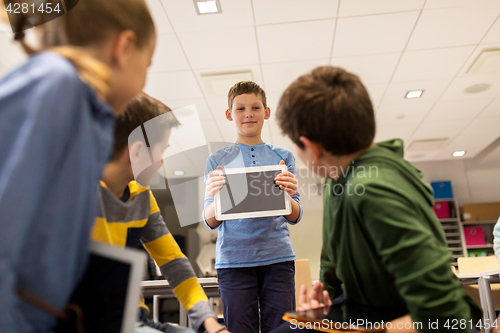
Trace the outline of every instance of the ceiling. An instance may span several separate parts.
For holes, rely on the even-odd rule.
[[[447,139],[440,149],[406,153],[407,158],[416,161],[452,159],[452,151],[466,150],[465,158],[472,158],[500,136],[500,72],[493,72],[486,75],[466,75],[467,71],[483,50],[500,48],[500,1],[474,0],[278,0],[221,0],[222,14],[197,15],[193,1],[161,0],[149,0],[159,31],[158,46],[145,90],[174,108],[195,103],[208,141],[223,141],[234,142],[236,136],[233,124],[224,118],[227,101],[226,97],[212,97],[201,77],[206,74],[245,71],[250,70],[254,80],[266,90],[272,112],[282,92],[295,78],[319,65],[341,66],[359,75],[370,93],[377,117],[377,141],[400,136],[408,146],[413,140],[434,139]],[[292,141],[282,136],[272,116],[264,128],[263,138],[266,142],[293,149]],[[465,93],[464,89],[477,83],[487,83],[491,87],[485,91],[472,94]],[[422,98],[405,100],[406,91],[424,88]]]
[[[466,72],[484,50],[500,49],[500,0],[221,0],[222,14],[197,15],[193,1],[165,0],[147,0],[156,22],[158,42],[145,90],[174,109],[192,104],[196,106],[207,141],[236,141],[234,125],[223,117],[228,103],[226,97],[213,97],[202,78],[206,74],[251,71],[252,78],[266,90],[271,111],[275,110],[280,94],[295,78],[319,65],[340,66],[359,75],[369,91],[376,112],[377,124],[376,141],[397,137],[402,138],[408,147],[413,140],[446,139],[439,149],[426,146],[422,151],[407,152],[406,157],[412,161],[444,160],[451,159],[454,150],[466,150],[465,158],[473,158],[500,136],[500,73],[498,69],[481,75],[471,75]],[[0,35],[0,74],[23,60],[22,54],[12,42],[7,26],[2,25]],[[263,131],[263,141],[294,150],[290,140],[282,136],[272,114]],[[486,91],[465,94],[464,88],[484,82],[490,86]],[[408,90],[424,89],[422,97],[415,99],[404,99]]]

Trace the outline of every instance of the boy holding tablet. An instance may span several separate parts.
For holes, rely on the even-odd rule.
[[[237,142],[210,155],[206,165],[206,192],[203,216],[206,224],[212,229],[219,228],[216,249],[216,266],[225,322],[230,331],[245,333],[259,332],[259,313],[260,315],[260,332],[266,333],[281,323],[283,313],[295,309],[294,263],[295,255],[292,249],[287,223],[295,224],[300,221],[302,210],[299,203],[294,155],[288,150],[264,143],[261,137],[264,121],[270,117],[270,110],[267,106],[265,93],[261,87],[250,81],[236,83],[228,93],[228,107],[225,118],[234,122],[237,133]],[[215,169],[249,167],[279,164],[286,164],[288,171],[279,174],[275,179],[277,185],[291,196],[292,212],[288,215],[219,221],[215,218],[214,196],[225,183],[225,178],[217,173]]]
[[[136,248],[140,241],[160,268],[182,306],[186,309],[195,329],[205,328],[207,333],[226,332],[218,323],[206,296],[188,260],[182,252],[166,226],[155,198],[148,186],[157,169],[161,166],[163,152],[167,147],[172,128],[181,125],[167,106],[144,93],[140,93],[127,107],[123,113],[117,118],[112,160],[105,166],[99,189],[99,210],[92,232],[92,240],[118,246]],[[147,321],[147,309],[143,302],[140,311],[140,319],[148,325],[165,332],[194,332],[191,330],[174,326],[168,323],[160,324]],[[145,146],[144,141],[129,142],[129,137],[132,131],[148,122],[147,143],[149,147]],[[134,181],[133,167],[150,164]],[[150,153],[156,162],[151,164]],[[148,121],[156,118],[154,124]]]
[[[385,308],[406,308],[410,314],[398,320],[421,323],[421,333],[451,330],[455,321],[464,325],[455,326],[453,332],[469,332],[476,321],[479,309],[463,289],[460,282],[450,269],[451,257],[446,245],[444,232],[433,210],[433,193],[431,187],[421,181],[422,173],[403,158],[403,142],[397,139],[374,144],[375,118],[369,95],[358,77],[340,68],[324,66],[300,77],[287,88],[280,100],[277,113],[278,122],[283,131],[297,146],[297,153],[310,169],[326,179],[324,193],[323,244],[321,258],[321,280],[330,296],[338,297],[342,295],[350,302]],[[429,322],[437,322],[439,327],[430,327]],[[322,296],[320,288],[315,293]]]

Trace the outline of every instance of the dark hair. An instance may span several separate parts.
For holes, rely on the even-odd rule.
[[[373,141],[375,134],[375,120],[373,108],[368,92],[357,76],[340,68],[328,66],[316,67],[312,72],[301,76],[288,87],[280,98],[276,113],[276,118],[283,134],[287,135],[299,148],[303,149],[305,145],[298,139],[303,136],[314,142],[319,143],[326,150],[335,156],[350,154],[369,147]]]
[[[171,111],[170,108],[158,100],[150,96],[143,92],[136,96],[127,106],[122,114],[117,118],[115,128],[113,152],[113,159],[116,159],[128,145],[128,139],[131,133],[138,127],[158,116],[165,115],[154,125],[158,126],[157,130],[148,128],[148,141],[151,148],[157,143],[163,139],[165,134],[171,129],[180,125],[180,123]]]
[[[231,110],[234,98],[237,96],[244,94],[249,94],[253,93],[260,98],[265,108],[267,107],[266,95],[263,89],[256,83],[252,81],[242,81],[237,83],[231,87],[228,93],[228,106],[229,110]]]

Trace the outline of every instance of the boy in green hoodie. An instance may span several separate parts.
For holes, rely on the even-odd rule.
[[[434,332],[438,331],[469,332],[480,314],[480,309],[464,291],[460,282],[450,269],[451,259],[442,227],[433,210],[433,193],[431,187],[422,181],[422,173],[403,158],[403,141],[397,139],[374,144],[375,128],[374,111],[367,91],[357,76],[342,69],[327,66],[317,68],[310,73],[300,77],[288,87],[280,99],[276,116],[281,129],[297,145],[297,154],[311,171],[325,178],[323,236],[320,279],[331,297],[345,297],[348,302],[390,309],[407,309],[409,315],[399,318],[398,322],[412,322],[416,324],[409,332]],[[428,325],[437,321],[438,327]]]

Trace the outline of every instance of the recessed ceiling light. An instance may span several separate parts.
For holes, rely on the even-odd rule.
[[[197,12],[199,15],[203,14],[220,13],[222,12],[219,0],[212,0],[206,1],[198,0],[194,0],[195,5]]]
[[[181,176],[185,175],[185,172],[181,170],[176,170],[175,172],[174,170],[174,175],[177,176]]]
[[[472,85],[468,87],[465,89],[464,90],[465,93],[476,93],[484,91],[490,88],[491,85],[487,83],[480,83],[478,84]]]
[[[421,97],[424,91],[425,90],[415,90],[411,91],[408,91],[406,95],[406,98],[417,98]]]
[[[460,157],[464,156],[466,152],[463,150],[459,151],[454,151],[452,154],[453,157]]]

